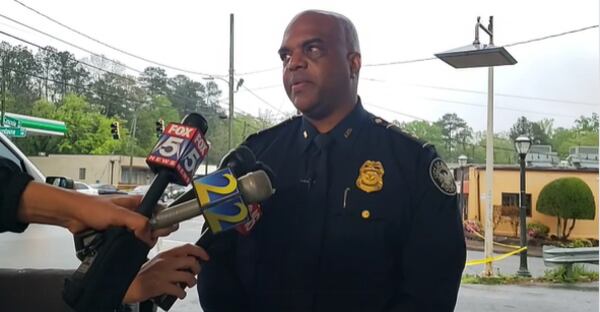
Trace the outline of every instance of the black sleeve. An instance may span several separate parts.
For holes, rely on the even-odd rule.
[[[434,311],[439,312],[454,311],[462,273],[466,258],[466,247],[456,197],[456,186],[451,172],[432,147],[426,147],[422,157],[417,162],[414,184],[414,195],[411,205],[413,210],[409,234],[401,251],[399,267],[401,279],[396,300],[396,305],[392,311]]]
[[[208,239],[206,244],[199,244],[205,248],[210,257],[210,260],[201,264],[202,267],[198,277],[198,285],[197,289],[201,306],[204,312],[223,311],[245,311],[248,309],[243,305],[246,301],[244,292],[236,272],[235,259],[235,244],[237,232],[234,230],[215,235],[213,239]],[[213,233],[206,233],[210,235]]]
[[[21,170],[13,161],[0,157],[0,232],[10,231],[19,233],[24,231],[28,225],[17,220],[17,210],[19,206],[21,197],[27,185],[33,178]]]

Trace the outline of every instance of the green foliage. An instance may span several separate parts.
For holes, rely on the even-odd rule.
[[[481,276],[477,275],[466,274],[461,277],[461,284],[472,284],[493,285],[516,284],[520,284],[528,282],[532,279],[526,278],[515,275],[502,275],[500,274],[496,276],[486,277]]]
[[[589,247],[593,247],[593,242],[587,239],[575,239],[575,240],[560,244],[558,244],[559,247],[568,248],[578,248]]]
[[[538,122],[534,122],[530,121],[525,117],[520,117],[517,121],[512,127],[510,131],[509,137],[512,143],[518,136],[525,135],[532,139],[533,144],[546,145],[551,144],[552,127],[553,121],[549,119],[544,119]]]
[[[543,188],[537,201],[536,210],[544,214],[557,217],[557,227],[560,233],[560,225],[563,221],[562,235],[558,233],[563,239],[567,239],[575,224],[575,220],[580,219],[584,219],[593,220],[595,216],[595,204],[592,192],[588,186],[582,179],[572,177],[557,179],[549,183]],[[572,219],[572,224],[567,232],[567,221]]]
[[[586,270],[584,266],[577,264],[570,265],[572,266],[563,265],[551,270],[546,270],[543,277],[538,280],[544,282],[557,283],[572,283],[589,282],[598,281],[599,277],[598,272],[590,271]]]

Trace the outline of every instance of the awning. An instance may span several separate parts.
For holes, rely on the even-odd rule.
[[[67,131],[67,128],[64,122],[36,117],[12,113],[5,113],[5,127],[8,123],[11,126],[13,126],[15,119],[19,127],[26,129],[27,135],[39,135],[60,136],[64,136]]]

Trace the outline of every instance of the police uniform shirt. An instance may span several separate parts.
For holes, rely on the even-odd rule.
[[[207,251],[212,260],[204,264],[199,279],[199,297],[205,311],[453,311],[466,255],[463,233],[455,195],[456,187],[451,173],[432,147],[404,134],[396,127],[365,111],[359,101],[353,111],[328,134],[319,134],[313,126],[302,117],[294,117],[274,127],[249,137],[245,143],[276,175],[273,182],[276,192],[263,206],[263,215],[248,237],[230,233]]]

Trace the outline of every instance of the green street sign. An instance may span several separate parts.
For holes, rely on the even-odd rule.
[[[21,127],[21,121],[15,118],[10,117],[8,116],[4,116],[4,120],[3,125],[5,127],[14,127],[18,128]]]
[[[12,137],[25,137],[26,135],[26,131],[24,128],[14,127],[0,127],[0,132],[7,136]]]

